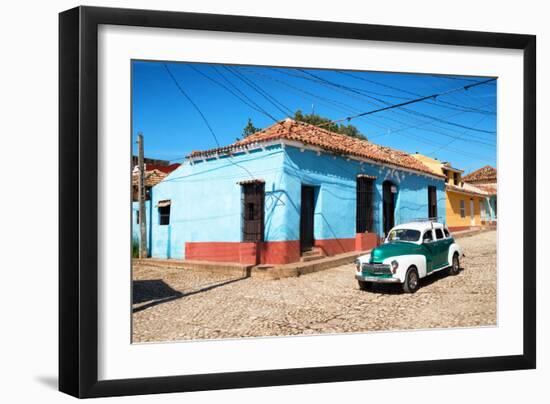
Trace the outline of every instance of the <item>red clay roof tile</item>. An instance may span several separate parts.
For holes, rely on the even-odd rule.
[[[322,128],[290,119],[286,119],[247,137],[228,146],[204,151],[194,151],[188,157],[210,156],[219,153],[226,153],[242,149],[251,144],[284,139],[295,141],[308,145],[315,146],[327,151],[344,155],[350,155],[413,170],[444,178],[443,174],[436,174],[421,162],[405,152],[374,144],[369,141],[355,138],[345,135],[332,132]]]
[[[493,166],[487,165],[465,176],[463,176],[463,180],[469,182],[473,183],[480,182],[488,182],[497,181],[497,170]]]

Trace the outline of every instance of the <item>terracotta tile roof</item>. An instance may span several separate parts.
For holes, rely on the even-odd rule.
[[[210,156],[220,153],[227,153],[243,149],[247,146],[258,143],[284,139],[299,142],[304,144],[318,147],[324,150],[338,154],[350,155],[417,171],[444,178],[442,174],[435,173],[422,163],[407,153],[387,147],[377,145],[368,141],[332,132],[322,128],[290,119],[286,119],[247,137],[228,146],[204,151],[194,151],[188,157]]]
[[[174,163],[169,165],[153,164],[145,163],[145,168],[146,172],[152,171],[154,170],[158,170],[164,173],[168,174],[176,169],[181,165],[178,163]]]
[[[160,182],[169,175],[164,172],[157,169],[152,170],[147,170],[145,173],[145,186],[150,187],[157,185]],[[134,171],[132,174],[132,184],[138,187],[138,180],[139,178],[138,171]]]
[[[463,177],[464,181],[473,183],[480,182],[497,182],[497,171],[494,167],[487,165]]]
[[[169,165],[164,165],[147,163],[145,166],[145,186],[150,187],[157,185],[160,182],[172,172],[180,166],[180,164],[176,163]],[[138,178],[139,178],[137,166],[135,166],[132,172],[132,184],[136,186],[138,185]]]

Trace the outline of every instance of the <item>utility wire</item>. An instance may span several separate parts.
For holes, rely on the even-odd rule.
[[[338,109],[338,110],[346,112],[360,112],[360,110],[348,104],[318,95],[290,84],[286,81],[283,81],[268,75],[257,72],[253,70],[248,70],[246,71],[261,77],[266,78],[279,84],[287,87],[296,92],[305,94],[323,105],[323,101],[334,105],[329,105],[329,107]],[[407,124],[402,121],[382,115],[380,118],[406,125],[405,127],[398,128],[398,129],[386,126],[379,125],[371,120],[368,121],[364,118],[358,118],[365,121],[369,124],[377,127],[383,130],[384,134],[391,133],[427,125],[434,124],[430,121],[422,121],[418,124],[412,125]],[[495,145],[485,141],[486,139],[475,140],[478,138],[473,138],[472,141],[481,144],[493,147]],[[443,117],[445,119],[462,114],[470,112],[470,111],[457,110],[459,111]],[[453,136],[443,132],[427,128],[424,130],[426,130],[449,137],[454,138]],[[383,132],[378,132],[373,135],[368,134],[368,139],[372,139],[379,136]],[[464,133],[462,132],[458,134],[461,138]]]
[[[281,85],[291,89],[292,91],[301,95],[305,94],[308,98],[332,109],[336,109],[341,112],[350,113],[360,112],[361,110],[343,102],[319,95],[303,89],[291,84],[286,81],[280,80],[272,76],[258,72],[250,69],[249,72],[260,77],[262,77]],[[372,125],[382,129],[386,129],[386,127],[363,118],[360,119]]]
[[[279,121],[272,115],[262,107],[253,100],[246,94],[242,91],[233,83],[220,71],[215,66],[211,66],[217,74],[229,85],[236,91],[240,94],[252,104],[262,113],[275,122]]]
[[[429,128],[424,128],[424,130],[455,139],[456,140],[461,139],[465,133],[469,131],[469,128],[455,136],[435,129]],[[402,131],[416,128],[427,125],[433,125],[433,123],[429,121],[425,121],[412,125],[408,125],[404,127],[392,130],[390,133],[394,133]],[[478,140],[478,138],[472,138],[470,135],[466,141],[475,143],[494,148],[495,144],[487,142],[483,140]],[[390,117],[384,117],[387,119],[399,123],[405,124],[404,122]],[[450,117],[454,116],[465,112],[457,112],[449,116]],[[372,135],[371,138],[376,138],[382,135]],[[484,115],[484,120],[486,117]]]
[[[360,112],[360,110],[348,104],[321,96],[315,94],[290,84],[285,81],[279,80],[269,75],[262,74],[252,70],[251,73],[264,77],[288,87],[304,94],[308,95],[314,99],[323,100],[332,104],[338,109],[345,112]],[[398,123],[406,125],[404,128],[397,129],[377,124],[371,120],[367,121],[363,118],[358,118],[366,121],[367,123],[380,128],[385,132],[389,131],[394,132],[427,125],[434,125],[431,118],[427,118],[431,121],[422,121],[418,124],[410,125],[400,120],[392,118],[388,116],[381,115],[379,118],[389,120]],[[469,139],[478,143],[489,146],[494,147],[494,144],[487,142],[485,138],[478,138],[471,135],[470,134]],[[453,137],[452,135],[433,129],[425,128],[425,130],[429,131],[449,137]],[[470,112],[471,111],[457,110],[459,111],[442,118],[445,119],[461,114]],[[377,133],[373,135],[368,135],[369,139],[377,137]],[[443,128],[442,129],[455,132],[453,129]],[[456,131],[461,137],[464,133]]]
[[[453,139],[446,144],[436,149],[429,153],[427,153],[432,155],[441,150],[445,149],[457,140],[461,140],[462,138],[462,136],[460,136]],[[484,116],[473,125],[475,126],[482,122],[482,121],[486,119],[486,116]],[[465,130],[463,133],[463,135],[467,133],[468,131],[469,130]]]
[[[364,112],[354,115],[331,121],[332,122],[323,125],[345,121],[349,121],[356,118],[373,114],[418,103],[426,100],[435,99],[439,97],[459,91],[467,90],[467,89],[494,81],[497,79],[492,78],[466,86],[461,87],[446,91],[441,93],[437,93],[404,102],[398,104],[394,104],[381,108]],[[486,133],[494,133],[493,131],[489,131],[468,127],[467,126],[451,122],[444,121],[446,124],[451,124],[466,129],[474,130]],[[428,114],[419,113],[417,114],[441,121],[443,120],[439,118],[428,115]]]
[[[370,96],[366,96],[388,106],[385,107],[344,118],[331,122],[334,123],[352,119],[363,116],[396,108],[402,109],[407,112],[436,120],[444,123],[448,125],[456,126],[465,129],[467,128],[479,132],[492,134],[495,132],[473,128],[453,122],[443,120],[440,118],[427,114],[403,108],[401,107],[428,100],[433,99],[460,91],[467,90],[474,87],[491,82],[496,80],[496,78],[492,78],[464,86],[452,89],[444,92],[432,94],[427,96],[423,96],[419,98],[410,100],[397,104],[391,104],[386,101]],[[295,69],[337,88],[342,88],[360,94],[358,91],[343,85],[329,81],[310,72],[302,69]]]
[[[271,96],[258,86],[245,77],[239,72],[229,68],[228,66],[221,66],[224,68],[247,85],[257,92],[276,108],[286,116],[289,116],[293,114],[291,110],[283,104]]]
[[[187,66],[204,77],[208,80],[223,88],[246,105],[252,109],[256,110],[257,112],[264,113],[264,111],[257,106],[252,104],[246,99],[230,88],[224,84],[214,79],[198,69],[192,65]]]
[[[218,147],[221,147],[217,137],[206,117],[198,106],[190,97],[180,85],[176,79],[166,63],[163,63],[164,67],[174,83],[181,93],[189,102],[195,109],[199,114],[210,132]],[[247,168],[240,165],[232,160],[231,156],[228,156],[228,160],[233,164],[238,167],[242,169],[253,179],[255,178]]]
[[[420,93],[413,92],[400,88],[384,83],[364,77],[360,77],[347,72],[341,71],[335,71],[338,73],[352,78],[370,83],[383,87],[411,95],[417,97],[423,96]],[[459,110],[474,112],[478,113],[491,115],[495,115],[494,111],[480,110],[482,109],[462,105],[443,100],[438,100],[439,103],[447,104],[448,106],[439,104],[434,102],[430,102],[430,104],[452,109]]]

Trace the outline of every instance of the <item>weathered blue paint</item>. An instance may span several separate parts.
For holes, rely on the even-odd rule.
[[[437,188],[438,216],[445,218],[445,182],[429,176],[357,161],[289,146],[274,145],[266,148],[208,160],[191,164],[188,160],[153,189],[150,219],[151,227],[151,251],[153,257],[166,258],[185,258],[184,246],[186,242],[242,242],[241,221],[241,187],[238,182],[253,178],[265,180],[265,241],[299,240],[301,185],[315,186],[314,235],[315,239],[354,238],[356,229],[356,177],[361,173],[375,176],[374,221],[375,231],[382,236],[382,182],[390,179],[397,187],[395,222],[399,224],[413,219],[424,218],[428,215],[428,186],[433,184]],[[170,225],[159,225],[157,201],[171,200]],[[140,233],[133,217],[134,235]]]
[[[184,250],[185,242],[197,241],[204,242],[242,242],[241,227],[241,187],[238,182],[251,179],[249,172],[255,177],[265,180],[266,197],[265,206],[265,240],[285,240],[287,236],[285,227],[280,224],[285,223],[285,206],[279,199],[285,199],[282,193],[282,171],[284,152],[280,146],[274,146],[236,155],[231,158],[226,156],[192,164],[187,161],[154,187],[152,219],[152,257],[173,258],[184,258]],[[160,225],[157,206],[159,200],[171,200],[171,216],[169,225]]]
[[[492,195],[482,200],[485,208],[484,212],[485,214],[481,218],[482,220],[490,222],[495,222],[497,219],[497,215],[496,196]]]

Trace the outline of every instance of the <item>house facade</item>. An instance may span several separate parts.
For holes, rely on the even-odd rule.
[[[487,165],[465,176],[464,175],[464,180],[472,184],[486,192],[489,196],[489,204],[485,219],[486,223],[489,224],[496,225],[497,219],[497,169],[491,166]]]
[[[451,231],[456,231],[469,229],[475,227],[485,226],[494,222],[494,211],[492,208],[492,194],[486,189],[469,182],[462,175],[464,171],[453,167],[447,162],[443,162],[418,153],[413,156],[427,166],[434,172],[441,173],[445,176],[446,215],[445,222]]]
[[[445,217],[445,176],[434,172],[409,154],[288,119],[226,147],[192,153],[182,165],[153,187],[150,204],[150,253],[152,257],[272,265],[299,261],[302,253],[317,248],[327,256],[353,251],[363,251],[374,247],[393,225],[413,220],[425,219],[432,214]]]
[[[144,181],[145,189],[145,209],[146,223],[147,245],[147,250],[151,252],[151,232],[152,228],[151,223],[152,206],[150,201],[152,197],[153,187],[159,183],[181,165],[177,163],[171,165],[169,161],[148,159],[146,157],[144,165],[145,175]],[[134,167],[132,171],[132,240],[133,244],[138,245],[140,236],[138,190],[139,170],[137,164],[137,157],[133,156],[133,163]]]

